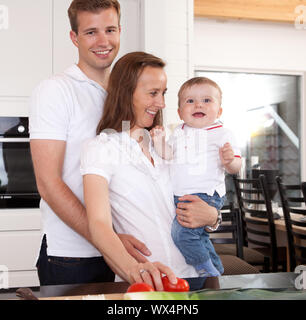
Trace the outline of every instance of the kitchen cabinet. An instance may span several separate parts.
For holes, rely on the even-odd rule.
[[[29,96],[35,85],[47,75],[51,75],[52,69],[52,38],[52,0],[29,0],[25,1],[15,0],[0,0],[0,4],[7,8],[8,16],[8,27],[0,30],[0,41],[1,45],[0,56],[0,97],[22,97]]]
[[[0,28],[0,41],[1,45],[0,56],[0,100],[4,97],[29,97],[33,89],[40,81],[64,70],[72,64],[77,62],[77,50],[69,38],[70,26],[67,13],[71,0],[29,0],[25,1],[15,0],[0,0],[0,4],[3,8],[7,8],[8,16],[8,24],[7,28]],[[122,28],[121,47],[118,57],[130,51],[136,51],[141,49],[140,6],[140,0],[121,0],[122,19],[121,20]]]
[[[30,286],[39,285],[37,273],[35,266],[39,250],[41,237],[41,218],[39,209],[2,209],[0,212],[0,265],[3,265],[7,267],[9,271],[9,287]]]

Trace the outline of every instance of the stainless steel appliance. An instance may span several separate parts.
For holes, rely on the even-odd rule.
[[[31,157],[29,140],[28,123],[28,117],[0,117],[0,208],[35,208],[39,207],[40,196],[37,189]]]

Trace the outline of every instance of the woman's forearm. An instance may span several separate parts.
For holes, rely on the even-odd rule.
[[[127,252],[121,241],[115,232],[112,225],[112,220],[111,209],[109,201],[109,196],[108,183],[106,179],[100,176],[89,174],[84,176],[84,198],[88,220],[89,230],[92,242],[105,258],[109,262],[110,266],[119,276],[127,281],[131,282],[130,275],[130,271],[133,266],[137,265],[137,261]]]
[[[97,249],[99,250],[113,271],[123,279],[131,283],[130,272],[132,267],[138,264],[136,260],[131,256],[128,253],[117,235],[112,228],[102,222],[94,222],[89,225],[92,240]]]

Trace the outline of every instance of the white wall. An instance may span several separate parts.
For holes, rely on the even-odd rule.
[[[306,61],[305,57],[306,49],[306,30],[299,30],[295,29],[293,24],[287,24],[228,20],[224,21],[217,21],[212,19],[196,18],[194,22],[194,45],[193,52],[194,64],[196,69],[210,70],[249,71],[256,72],[298,74],[303,76],[302,87],[302,106],[301,110],[302,128],[301,136],[302,172],[302,179],[306,181],[306,122],[305,99],[306,88],[304,77],[306,73]]]
[[[143,30],[142,39],[142,50],[156,55],[165,60],[167,64],[166,69],[168,80],[168,90],[166,96],[166,103],[167,107],[164,111],[164,121],[166,125],[180,121],[177,114],[177,93],[180,86],[183,82],[193,75],[193,66],[191,58],[191,54],[193,34],[193,0],[141,0],[142,10],[142,26]]]
[[[299,30],[295,29],[293,24],[268,23],[262,22],[236,21],[219,21],[201,18],[196,18],[194,28],[194,65],[216,66],[220,67],[239,68],[293,71],[306,71],[306,61],[305,57],[306,47],[306,30]]]

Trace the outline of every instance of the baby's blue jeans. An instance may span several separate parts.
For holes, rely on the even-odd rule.
[[[173,239],[176,245],[179,249],[185,258],[187,264],[193,265],[199,271],[199,267],[209,259],[210,259],[218,271],[222,274],[224,270],[222,263],[219,257],[215,251],[214,247],[212,243],[209,238],[209,233],[205,231],[203,227],[197,228],[188,228],[181,226],[176,217],[173,221],[171,233]],[[220,197],[218,193],[215,191],[213,196],[210,196],[205,193],[198,193],[192,194],[198,196],[204,201],[218,210],[222,208],[225,201],[225,196]],[[176,207],[178,202],[183,202],[178,200],[179,196],[174,196],[174,200]],[[190,201],[183,201],[188,202]]]

